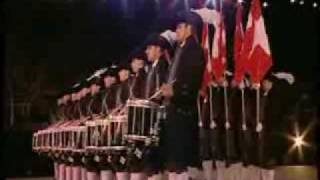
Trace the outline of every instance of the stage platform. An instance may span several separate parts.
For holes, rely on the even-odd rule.
[[[275,180],[317,180],[317,170],[315,167],[309,166],[281,166],[276,168]],[[54,180],[54,178],[50,177],[37,177],[31,178],[33,177],[29,177],[27,178],[8,178],[5,180]]]

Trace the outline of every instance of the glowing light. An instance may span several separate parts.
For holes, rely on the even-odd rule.
[[[303,145],[304,143],[303,137],[299,136],[295,138],[294,141],[294,146],[299,147]]]
[[[303,0],[298,3],[301,5],[305,4],[304,3],[304,1]]]
[[[313,4],[314,9],[315,8],[319,5],[315,2]]]
[[[267,1],[266,3],[265,1],[263,4],[263,7],[267,7],[268,5]]]
[[[295,0],[290,0],[291,3],[295,3]]]
[[[303,160],[304,156],[303,151],[303,147],[312,147],[311,144],[310,144],[303,140],[306,136],[315,125],[315,122],[317,121],[313,121],[309,123],[307,128],[301,133],[300,131],[297,123],[294,124],[294,135],[287,135],[287,138],[293,142],[293,145],[289,148],[288,153],[290,154],[295,150],[297,150],[298,154],[300,160]]]
[[[243,0],[238,0],[238,3],[243,3]]]

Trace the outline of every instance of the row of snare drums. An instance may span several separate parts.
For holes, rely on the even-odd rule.
[[[41,152],[57,151],[94,152],[106,152],[110,150],[126,150],[128,142],[143,141],[148,145],[156,145],[159,139],[160,122],[164,117],[165,112],[163,107],[153,102],[146,100],[128,100],[123,113],[111,114],[104,118],[99,117],[94,120],[88,121],[73,120],[65,121],[60,121],[50,126],[46,129],[34,133],[33,138],[33,150]]]

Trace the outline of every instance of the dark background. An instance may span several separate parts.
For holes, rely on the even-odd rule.
[[[31,136],[33,131],[46,126],[49,122],[49,115],[57,96],[60,92],[87,77],[96,69],[108,65],[112,62],[118,62],[126,59],[129,52],[141,44],[149,33],[174,27],[172,17],[178,11],[187,8],[183,0],[167,0],[128,0],[127,10],[121,4],[125,0],[8,0],[3,2],[2,8],[4,16],[2,29],[5,33],[4,82],[3,90],[4,102],[1,141],[1,161],[5,168],[6,176],[45,175],[52,172],[45,158],[39,157],[31,152]],[[263,9],[265,20],[274,62],[274,69],[292,72],[295,76],[297,81],[295,90],[300,99],[304,94],[309,96],[310,108],[313,112],[316,99],[314,87],[317,81],[317,73],[319,57],[317,52],[319,31],[316,25],[316,18],[319,13],[320,9],[311,7],[313,2],[320,4],[319,0],[305,0],[305,5],[291,4],[289,0],[268,0],[269,6]],[[232,37],[234,21],[234,9],[226,6],[225,11],[227,15],[228,36],[229,57],[232,53]],[[189,0],[189,7],[195,7],[197,0]],[[249,0],[243,5],[248,9]],[[228,66],[232,67],[232,60]]]

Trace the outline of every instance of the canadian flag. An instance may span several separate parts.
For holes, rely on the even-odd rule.
[[[242,21],[242,7],[240,3],[237,6],[236,18],[236,22],[234,38],[234,58],[235,68],[233,82],[235,83],[238,87],[243,80],[246,72],[246,66],[247,58],[241,58],[241,55],[243,44],[244,35]]]
[[[204,23],[204,25],[202,35],[202,45],[204,52],[204,54],[206,62],[206,66],[204,71],[202,85],[200,93],[201,93],[201,96],[205,97],[207,94],[206,89],[207,91],[207,88],[211,82],[212,80],[212,70],[211,57],[209,49],[209,25],[206,23]]]
[[[243,46],[241,54],[241,58],[247,59],[246,71],[250,75],[252,83],[256,84],[260,83],[263,78],[273,64],[270,50],[269,43],[265,29],[264,21],[261,10],[260,0],[253,0],[252,3],[249,15],[248,22],[244,39]]]
[[[222,83],[224,79],[224,75],[226,68],[226,35],[224,23],[223,18],[223,17],[220,13],[218,25],[214,27],[216,27],[214,38],[214,40],[212,50],[212,71],[215,78],[215,81],[220,84]]]

